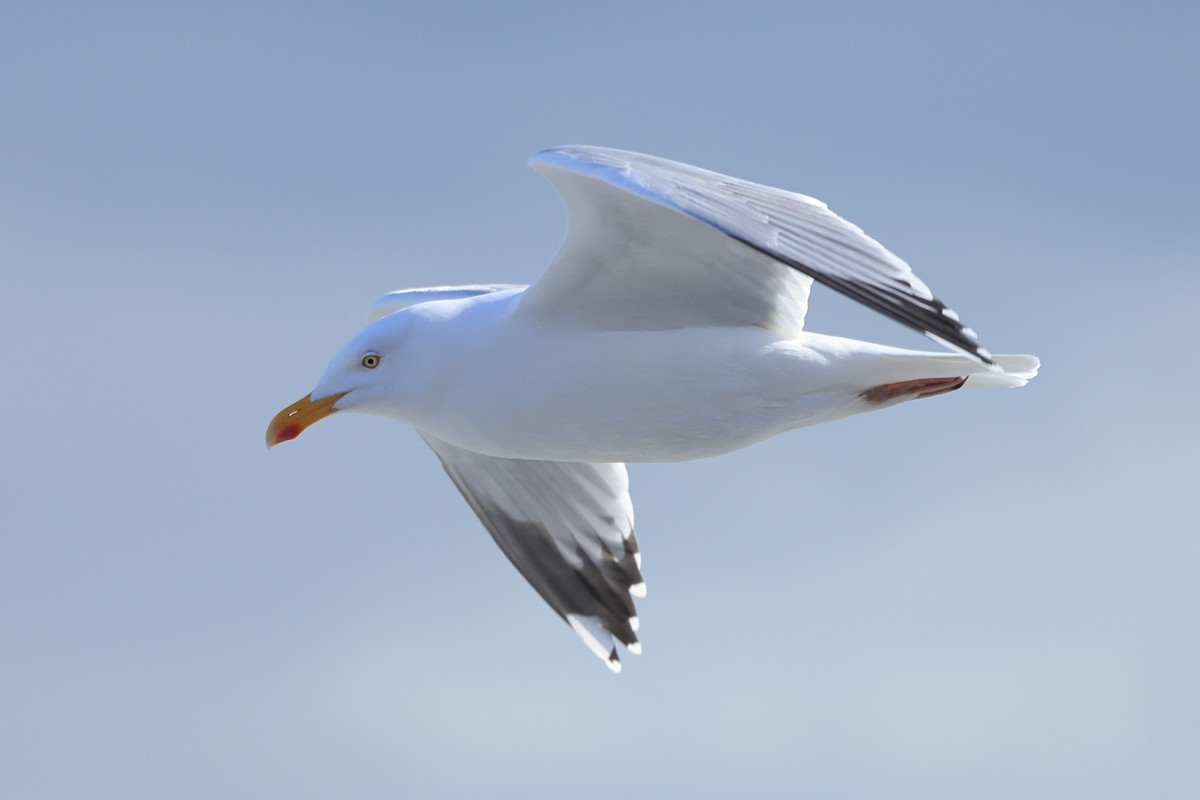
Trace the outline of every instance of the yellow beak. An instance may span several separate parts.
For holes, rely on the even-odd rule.
[[[271,421],[266,432],[266,444],[269,448],[281,442],[297,438],[308,426],[336,412],[333,405],[346,393],[342,392],[313,402],[310,394],[279,412]]]

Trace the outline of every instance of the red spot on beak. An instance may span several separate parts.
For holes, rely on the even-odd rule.
[[[268,425],[265,437],[268,448],[282,442],[297,438],[308,426],[336,412],[335,404],[346,393],[336,393],[313,402],[310,394],[279,412]]]
[[[302,426],[295,424],[291,424],[285,426],[279,430],[275,438],[275,443],[293,440],[298,437],[303,430]]]

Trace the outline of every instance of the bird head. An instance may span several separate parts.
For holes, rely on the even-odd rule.
[[[313,390],[309,394],[280,411],[271,421],[266,431],[266,443],[268,447],[296,438],[309,426],[338,411],[354,410],[371,412],[401,396],[405,374],[401,361],[407,323],[405,314],[397,312],[377,320],[346,343],[331,360]]]

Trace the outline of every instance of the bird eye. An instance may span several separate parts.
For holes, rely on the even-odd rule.
[[[361,363],[364,368],[371,369],[375,369],[379,364],[381,360],[381,355],[374,353],[368,353],[362,357]]]

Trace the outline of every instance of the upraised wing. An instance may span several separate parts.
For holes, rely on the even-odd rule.
[[[393,291],[381,297],[373,303],[370,309],[368,321],[372,322],[394,312],[413,305],[431,301],[463,299],[493,292],[526,288],[520,285],[500,284],[451,286],[418,288]]]
[[[574,629],[588,647],[614,671],[621,671],[614,639],[636,654],[642,650],[636,634],[638,623],[633,597],[645,596],[625,465],[617,463],[567,463],[496,458],[460,448],[421,432],[462,494],[507,557],[548,604]]]
[[[973,332],[917,278],[908,265],[854,225],[837,216],[816,199],[648,155],[597,147],[563,147],[537,153],[529,163],[551,181],[568,208],[569,234],[548,270],[523,295],[522,312],[596,329],[656,329],[693,326],[757,325],[788,334],[800,332],[813,279],[984,363],[993,363]]]

